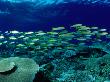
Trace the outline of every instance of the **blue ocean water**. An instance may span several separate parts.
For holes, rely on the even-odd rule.
[[[110,0],[0,0],[0,82],[110,82],[110,27]]]
[[[33,31],[42,30],[46,30],[46,31],[51,29],[51,27],[64,26],[68,29],[69,29],[69,26],[75,24],[80,23],[89,26],[97,26],[101,28],[105,28],[109,29],[110,25],[109,26],[110,20],[110,1],[108,0],[1,0],[0,3],[0,30],[3,31],[10,30],[27,31]]]

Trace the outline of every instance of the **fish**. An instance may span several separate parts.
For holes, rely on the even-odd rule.
[[[56,28],[52,28],[52,31],[56,31],[63,30],[66,28],[64,27],[58,27]]]

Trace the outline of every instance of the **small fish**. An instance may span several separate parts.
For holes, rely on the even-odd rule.
[[[104,32],[102,31],[107,31],[107,29],[99,29],[99,31]]]
[[[33,38],[35,39],[32,39],[32,42],[36,42],[40,39]]]
[[[27,37],[23,38],[23,40],[28,40],[29,38],[30,37]]]
[[[35,44],[36,43],[32,42],[27,44],[31,45],[30,46]]]
[[[8,41],[4,41],[3,43],[6,44],[4,43],[8,43]]]
[[[92,33],[96,34],[100,32],[98,31],[92,31]]]
[[[101,32],[103,33],[100,33],[98,34],[103,36],[109,34],[106,32]]]
[[[51,43],[46,46],[50,47],[55,45]]]
[[[85,31],[90,30],[90,28],[85,26],[83,26],[79,29],[77,30]]]
[[[25,32],[26,35],[35,33],[33,32]]]
[[[15,46],[19,47],[24,47],[26,45],[22,44],[19,44]]]
[[[8,44],[12,44],[10,45],[15,44],[15,42],[11,42]]]
[[[10,31],[10,33],[14,34],[18,34],[19,32],[20,31],[12,30],[14,31]]]
[[[52,28],[53,31],[64,30],[66,28],[64,27],[59,27],[55,28]]]
[[[24,38],[26,36],[22,35],[17,38]]]
[[[62,34],[58,36],[61,37],[66,37],[64,38],[69,37],[74,37],[73,33],[68,33],[66,34]]]
[[[48,42],[53,43],[53,42],[57,42],[58,41],[54,39],[50,39],[49,41],[48,39]]]
[[[91,27],[92,30],[97,30],[99,28],[97,27]]]
[[[80,46],[85,46],[87,44],[85,43],[79,43]]]
[[[5,38],[2,34],[0,37],[0,39],[4,39]]]
[[[83,35],[90,34],[91,34],[91,31],[87,30],[89,31],[78,31],[79,34],[85,34]]]
[[[70,26],[71,27],[79,27],[83,25],[81,24],[77,24]]]
[[[59,33],[55,32],[47,32],[47,34],[53,35],[57,35]]]
[[[10,40],[16,40],[17,38],[13,36],[9,37]]]
[[[82,41],[86,41],[87,39],[82,37],[78,37],[80,38],[77,38],[77,40]]]
[[[40,35],[41,36],[47,34],[45,33],[41,32],[43,33],[39,33],[35,35]]]
[[[91,37],[93,35],[90,34],[88,34],[84,36],[88,37]]]
[[[4,43],[0,42],[0,46],[1,45]]]
[[[69,32],[66,30],[62,30],[64,31],[59,32],[59,34],[65,34]]]

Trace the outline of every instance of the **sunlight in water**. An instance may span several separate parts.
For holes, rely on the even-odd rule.
[[[0,0],[3,1],[8,1],[14,3],[19,3],[26,2],[30,2],[42,5],[55,4],[63,3],[67,3],[74,2],[72,3],[76,2],[74,3],[87,4],[98,4],[96,3],[100,4],[104,4],[102,3],[106,4],[110,4],[110,1],[108,0]]]
[[[8,1],[13,3],[17,3],[26,2],[34,2],[39,0],[1,0],[4,1]]]

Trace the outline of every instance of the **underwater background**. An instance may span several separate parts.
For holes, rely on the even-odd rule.
[[[110,12],[110,5],[109,7],[110,1],[108,0],[1,0],[0,3],[0,30],[4,30],[2,31],[14,29],[21,31],[33,31],[41,29],[43,30],[47,30],[51,28],[52,27],[56,26],[60,26],[64,25],[69,30],[68,25],[76,24],[77,23],[81,23],[85,25],[92,26],[98,26],[102,28],[108,28],[109,30]]]
[[[108,0],[0,0],[0,82],[110,82],[110,1]]]

